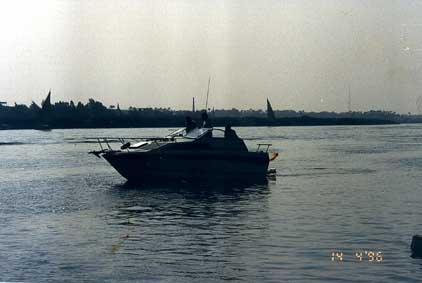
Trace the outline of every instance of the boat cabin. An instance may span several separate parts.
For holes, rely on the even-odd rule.
[[[158,149],[167,151],[180,150],[195,150],[218,151],[248,151],[244,141],[237,136],[234,130],[229,129],[229,131],[216,128],[195,128],[189,131],[188,132],[185,127],[175,131],[163,138],[144,141],[132,144],[127,149],[146,151]],[[223,133],[220,138],[214,132],[219,132]]]

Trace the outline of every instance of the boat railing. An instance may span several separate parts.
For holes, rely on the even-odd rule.
[[[119,142],[122,144],[126,143],[125,142],[123,138],[115,138],[103,137],[100,137],[96,138],[96,140],[99,145],[101,150],[99,153],[113,150],[110,144],[112,143]]]
[[[266,143],[258,143],[258,145],[257,143],[258,147],[256,151],[258,152],[262,148],[266,149],[265,150],[266,151],[264,152],[268,152],[270,147],[272,146],[272,144]],[[265,151],[264,150],[262,150],[260,151]]]
[[[213,130],[212,128],[208,129],[202,128],[197,128],[192,131],[187,133],[185,128],[181,128],[163,137],[103,137],[97,137],[85,138],[88,140],[94,140],[98,143],[100,147],[103,152],[107,150],[113,150],[111,146],[112,143],[120,143],[124,145],[128,143],[128,140],[132,140],[153,142],[157,143],[161,141],[164,142],[168,142],[175,141],[181,139],[195,140],[203,136],[208,132]],[[127,149],[130,147],[128,146],[122,149]]]
[[[88,152],[97,155],[109,151],[114,151],[112,145],[117,143],[121,145],[119,150],[125,150],[134,149],[133,145],[129,141],[137,140],[139,144],[140,141],[156,143],[159,147],[158,141],[169,141],[174,140],[173,138],[163,137],[165,138],[159,137],[161,138],[153,137],[99,137],[85,139],[89,140],[96,141],[101,149],[98,151],[95,150],[90,152]]]

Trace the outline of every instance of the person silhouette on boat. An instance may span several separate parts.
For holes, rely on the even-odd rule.
[[[190,132],[191,131],[196,128],[197,128],[197,124],[194,122],[190,116],[187,116],[185,119],[186,133]]]
[[[202,129],[206,129],[207,132],[203,136],[207,138],[211,138],[213,136],[212,133],[212,126],[208,118],[208,115],[206,111],[205,111],[201,113],[201,121],[202,119],[201,127]]]
[[[224,136],[224,138],[229,139],[239,139],[239,138],[236,133],[231,127],[230,123],[227,123],[225,127]]]
[[[206,112],[202,112],[201,115],[202,124],[201,127],[204,128],[210,128],[212,127],[210,122],[209,121],[207,112],[205,111]]]

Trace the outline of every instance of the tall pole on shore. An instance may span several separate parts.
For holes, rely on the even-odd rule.
[[[348,112],[350,113],[352,110],[352,100],[351,96],[350,83],[348,86]]]
[[[207,93],[206,101],[205,110],[207,113],[208,109],[208,103],[209,93],[210,83],[210,79],[211,77],[209,76],[208,84]]]
[[[192,112],[195,113],[195,97],[193,97],[192,100]]]

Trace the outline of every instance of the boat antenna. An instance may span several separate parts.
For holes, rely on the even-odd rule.
[[[352,112],[352,99],[351,94],[350,83],[348,86],[348,111],[349,113]]]
[[[209,94],[210,82],[211,76],[209,76],[208,85],[207,93],[206,102],[205,109],[207,113],[208,109],[207,111],[208,108],[208,102]]]

